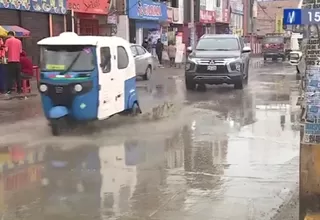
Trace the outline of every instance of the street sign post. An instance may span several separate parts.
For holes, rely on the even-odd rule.
[[[284,19],[283,20],[284,25],[320,25],[320,8],[317,8],[313,9],[284,9],[283,14]]]

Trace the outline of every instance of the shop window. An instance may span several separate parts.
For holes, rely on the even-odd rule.
[[[127,67],[129,63],[129,58],[127,53],[124,47],[120,46],[118,46],[117,49],[117,55],[118,65],[118,69],[123,69],[127,68]]]
[[[93,20],[87,19],[80,19],[80,35],[87,35],[91,36],[92,35],[94,36],[99,35],[99,21],[97,20],[91,19]]]
[[[221,7],[221,0],[217,0],[216,3],[216,7]]]
[[[140,46],[136,46],[137,50],[139,55],[144,55],[146,53],[145,49]]]
[[[178,4],[178,0],[171,0],[171,7],[178,8],[179,7]]]
[[[111,69],[111,55],[110,48],[108,47],[102,47],[100,50],[101,62],[101,66],[100,66],[104,74],[105,73],[109,73]]]

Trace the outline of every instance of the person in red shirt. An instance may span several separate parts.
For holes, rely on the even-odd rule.
[[[14,36],[14,32],[10,31],[8,33],[8,38],[5,43],[5,47],[7,52],[8,63],[7,66],[6,87],[6,93],[7,95],[11,94],[11,91],[15,80],[17,87],[17,93],[21,94],[21,71],[20,58],[20,54],[22,51],[22,45],[21,41]]]

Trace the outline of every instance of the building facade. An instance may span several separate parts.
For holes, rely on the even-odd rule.
[[[127,9],[129,21],[129,38],[130,42],[134,42],[138,44],[142,44],[144,38],[151,38],[153,45],[157,40],[157,39],[161,38],[161,25],[163,22],[167,22],[168,18],[167,11],[167,7],[166,3],[160,2],[156,2],[149,0],[127,0],[126,5],[127,3]]]
[[[258,13],[256,24],[254,30],[257,34],[259,36],[263,36],[268,33],[279,33],[283,32],[282,27],[282,23],[280,26],[278,22],[282,20],[283,10],[285,8],[297,8],[299,4],[300,0],[282,0],[284,1],[262,2],[257,2],[257,15]]]
[[[107,17],[108,13],[111,11],[111,7],[115,5],[115,1],[109,0],[97,0],[93,1],[89,0],[67,0],[68,15],[68,31],[73,31],[80,35],[100,35],[104,36],[112,34],[111,26],[107,23],[118,18],[112,19],[112,15],[108,20]]]
[[[243,30],[244,10],[243,0],[230,0],[230,22],[229,27],[232,33],[241,36],[243,36],[244,33]]]
[[[64,31],[66,28],[65,13],[66,15],[66,0],[58,0],[42,2],[43,1],[34,1],[29,0],[25,1],[0,1],[0,25],[18,26],[28,30],[31,33],[31,37],[22,39],[23,48],[32,59],[34,64],[38,64],[39,62],[40,53],[37,46],[37,42],[41,39]]]

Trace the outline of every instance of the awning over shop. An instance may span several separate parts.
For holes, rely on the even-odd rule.
[[[151,29],[160,29],[160,25],[158,21],[141,20],[140,20],[136,20],[136,28]]]
[[[30,35],[30,31],[27,30],[21,27],[17,26],[1,25],[0,26],[0,36],[1,36],[5,37],[9,31],[13,31],[15,33],[16,37],[29,37]]]

